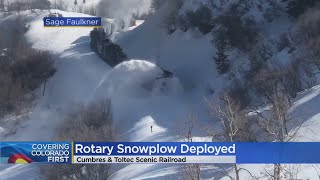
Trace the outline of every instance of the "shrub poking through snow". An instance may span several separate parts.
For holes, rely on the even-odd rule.
[[[111,102],[110,100],[99,101],[88,105],[83,105],[78,108],[67,117],[65,123],[58,129],[56,138],[58,139],[56,140],[75,141],[112,141],[113,137],[112,125],[113,121]]]
[[[0,78],[0,114],[5,113],[10,113],[21,109],[23,105],[27,105],[29,100],[24,96],[28,93],[36,89],[37,88],[55,73],[55,69],[50,53],[43,51],[39,51],[32,49],[26,49],[22,52],[15,54],[15,58],[9,55],[0,57],[0,70],[1,68],[0,75],[3,78]]]
[[[1,30],[0,37],[5,37],[0,45],[0,47],[7,47],[0,52],[0,116],[7,113],[17,112],[29,106],[32,99],[26,95],[37,88],[55,73],[55,69],[51,54],[49,52],[36,50],[28,47],[24,35],[23,29],[24,25],[20,18],[17,18],[14,24],[9,23],[7,27],[11,29],[11,32]]]
[[[40,51],[32,49],[29,49],[22,57],[18,57],[10,67],[10,71],[12,76],[13,81],[17,81],[20,82],[22,87],[27,91],[31,91],[35,89],[41,85],[44,81],[50,77],[55,73],[55,69],[51,57],[50,53],[45,51]]]
[[[87,141],[96,142],[109,142],[113,140],[113,130],[112,126],[113,122],[111,106],[110,100],[107,100],[98,102],[85,106],[81,106],[75,111],[70,114],[58,130],[56,136],[56,140],[61,141],[74,141],[89,142]],[[68,180],[81,179],[104,180],[109,178],[111,165],[107,164],[96,164],[86,165],[80,164],[82,165],[75,165],[43,166],[43,178],[48,180],[59,179],[64,179]]]

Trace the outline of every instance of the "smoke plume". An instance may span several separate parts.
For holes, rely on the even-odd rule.
[[[102,0],[98,3],[97,10],[97,15],[99,16],[111,18],[118,20],[124,21],[125,25],[125,26],[129,26],[131,20],[133,16],[140,16],[146,14],[148,14],[151,8],[152,0]]]

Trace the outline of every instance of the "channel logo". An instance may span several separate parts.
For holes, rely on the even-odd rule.
[[[3,146],[5,147],[1,147],[0,151],[1,155],[1,163],[9,163],[20,164],[24,164],[33,162],[32,157],[30,157],[31,152],[28,152],[28,151],[18,147],[12,146]]]
[[[59,142],[55,143],[41,142],[28,142],[20,143],[8,142],[0,143],[0,163],[13,163],[17,164],[36,163],[71,163],[71,143],[67,143]]]

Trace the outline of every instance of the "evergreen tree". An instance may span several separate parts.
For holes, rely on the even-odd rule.
[[[228,72],[230,67],[230,62],[229,64],[228,56],[226,53],[228,49],[228,43],[226,39],[225,35],[222,34],[224,33],[220,33],[216,39],[215,43],[217,50],[216,57],[214,57],[215,62],[217,66],[217,69],[220,74],[224,74]]]
[[[298,17],[302,14],[309,8],[313,7],[316,3],[319,0],[283,0],[283,2],[288,2],[287,9],[288,14],[294,17]]]
[[[74,3],[75,7],[78,3],[77,0],[75,0]]]
[[[83,4],[87,3],[86,2],[86,0],[83,0]]]

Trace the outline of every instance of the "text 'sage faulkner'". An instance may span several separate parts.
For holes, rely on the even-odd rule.
[[[44,27],[101,27],[101,17],[45,17],[44,20]]]

